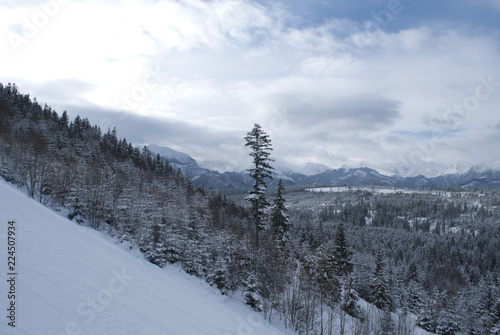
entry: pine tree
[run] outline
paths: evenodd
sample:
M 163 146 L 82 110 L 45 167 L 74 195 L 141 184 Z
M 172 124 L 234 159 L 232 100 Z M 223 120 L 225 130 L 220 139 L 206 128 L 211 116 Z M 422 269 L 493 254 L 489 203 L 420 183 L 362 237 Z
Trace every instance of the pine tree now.
M 436 330 L 436 334 L 443 335 L 453 335 L 457 334 L 459 330 L 458 323 L 454 315 L 445 309 L 446 310 L 442 310 L 438 318 Z
M 491 280 L 486 281 L 481 283 L 482 288 L 481 289 L 482 293 L 478 304 L 476 314 L 478 318 L 481 330 L 481 334 L 490 334 L 495 327 L 500 321 L 497 309 L 497 305 L 496 288 L 494 284 Z
M 261 301 L 261 298 L 258 292 L 258 281 L 256 276 L 253 272 L 248 275 L 248 277 L 245 281 L 245 288 L 244 295 L 245 303 L 250 306 L 257 311 L 263 311 L 263 305 Z
M 491 313 L 492 320 L 493 322 L 493 326 L 491 330 L 491 333 L 497 335 L 499 335 L 500 333 L 500 300 L 497 300 L 497 301 Z
M 435 320 L 435 316 L 433 312 L 432 302 L 429 299 L 423 306 L 421 310 L 420 314 L 417 320 L 416 325 L 421 328 L 430 332 L 435 332 L 436 328 L 436 325 L 437 321 Z
M 494 306 L 491 312 L 490 313 L 493 326 L 492 327 L 491 332 L 494 334 L 500 334 L 500 299 L 497 299 L 497 301 Z
M 273 167 L 268 163 L 273 160 L 269 158 L 271 149 L 271 141 L 269 137 L 261 128 L 260 124 L 255 124 L 253 130 L 246 135 L 245 139 L 247 142 L 245 146 L 251 147 L 252 151 L 249 155 L 253 157 L 253 162 L 254 166 L 250 169 L 248 169 L 250 175 L 255 181 L 253 188 L 245 199 L 252 203 L 253 216 L 255 227 L 255 247 L 259 249 L 259 231 L 266 229 L 266 218 L 265 211 L 269 204 L 265 197 L 265 195 L 267 188 L 266 179 L 272 179 L 272 173 Z
M 413 262 L 409 265 L 407 277 L 407 282 L 409 283 L 413 281 L 418 283 L 420 282 L 420 278 L 418 274 L 417 268 L 414 262 Z
M 341 222 L 338 226 L 336 232 L 334 243 L 334 247 L 333 254 L 335 265 L 335 274 L 340 277 L 346 277 L 352 272 L 353 266 L 352 261 L 351 263 L 352 252 L 349 248 L 348 242 L 345 233 L 344 224 Z
M 409 312 L 416 314 L 419 312 L 422 306 L 422 301 L 423 301 L 422 297 L 424 294 L 424 290 L 421 284 L 417 282 L 412 281 L 408 284 L 406 292 L 407 304 L 407 305 Z
M 409 266 L 406 276 L 405 283 L 406 288 L 404 293 L 407 306 L 409 312 L 416 314 L 419 312 L 422 306 L 422 298 L 424 290 L 421 284 L 420 277 L 416 266 L 413 261 Z
M 382 251 L 380 249 L 377 254 L 376 261 L 376 267 L 373 280 L 372 286 L 372 290 L 371 299 L 374 305 L 378 308 L 382 310 L 390 310 L 392 306 L 391 305 L 390 293 L 385 272 L 385 257 Z
M 146 259 L 150 262 L 162 268 L 167 262 L 165 254 L 166 248 L 163 229 L 164 229 L 164 225 L 157 222 L 155 222 L 148 232 L 148 234 L 143 237 L 143 241 L 149 241 L 145 246 L 140 249 L 145 253 Z
M 212 269 L 213 273 L 209 274 L 208 279 L 211 284 L 215 284 L 220 291 L 223 295 L 227 294 L 231 289 L 228 285 L 229 281 L 227 267 L 227 261 L 223 259 L 219 259 L 215 261 L 213 271 Z
M 430 332 L 435 333 L 438 325 L 438 319 L 440 311 L 444 309 L 445 305 L 446 299 L 444 292 L 440 292 L 438 288 L 434 287 L 432 294 L 433 295 L 427 298 L 422 305 L 416 325 L 421 328 Z
M 285 200 L 282 195 L 284 188 L 282 180 L 280 178 L 278 185 L 272 207 L 271 208 L 271 221 L 273 233 L 273 237 L 277 244 L 280 249 L 283 249 L 289 241 L 290 239 L 289 233 L 290 225 L 289 217 L 287 213 L 287 209 L 285 206 Z
M 323 222 L 320 221 L 316 228 L 315 228 L 313 233 L 310 236 L 310 245 L 313 250 L 314 250 L 320 247 L 326 240 L 326 236 L 324 228 Z
M 62 115 L 59 121 L 60 125 L 66 129 L 69 125 L 69 120 L 68 115 L 66 110 L 64 110 Z
M 333 306 L 333 303 L 339 302 L 341 298 L 341 283 L 339 279 L 336 275 L 336 260 L 332 246 L 323 246 L 319 249 L 319 253 L 316 257 L 315 274 L 315 279 L 320 291 L 321 295 L 327 297 L 327 303 Z

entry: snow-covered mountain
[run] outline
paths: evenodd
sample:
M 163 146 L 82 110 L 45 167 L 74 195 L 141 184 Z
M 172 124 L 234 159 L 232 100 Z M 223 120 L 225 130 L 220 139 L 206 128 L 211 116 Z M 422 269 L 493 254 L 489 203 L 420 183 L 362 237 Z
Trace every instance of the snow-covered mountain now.
M 387 169 L 392 176 L 403 178 L 420 176 L 431 177 L 429 178 L 436 177 L 443 174 L 447 170 L 446 166 L 432 162 L 421 162 L 413 164 L 405 163 L 401 163 L 391 167 Z
M 488 162 L 476 165 L 466 161 L 459 161 L 447 166 L 433 162 L 421 162 L 417 164 L 400 164 L 390 167 L 385 170 L 390 172 L 386 174 L 404 178 L 420 176 L 424 176 L 427 178 L 432 178 L 449 175 L 463 175 L 469 172 L 481 173 L 487 171 L 500 171 L 500 159 L 496 159 Z
M 205 160 L 203 161 L 197 161 L 199 167 L 209 170 L 214 171 L 221 172 L 219 173 L 230 172 L 242 171 L 246 170 L 243 168 L 239 165 L 229 161 L 206 160 Z
M 180 152 L 170 148 L 156 145 L 152 144 L 147 146 L 150 151 L 155 154 L 160 154 L 160 156 L 167 158 L 171 163 L 173 162 L 183 164 L 191 164 L 195 163 L 196 165 L 196 162 L 192 157 L 185 153 Z
M 477 165 L 472 166 L 470 169 L 472 171 L 482 173 L 488 171 L 500 171 L 500 159 L 496 159 Z
M 449 166 L 441 175 L 451 175 L 449 174 L 460 175 L 466 173 L 472 166 L 472 164 L 468 162 L 464 161 L 459 161 Z
M 326 172 L 327 171 L 332 169 L 326 165 L 314 163 L 309 162 L 302 166 L 300 172 L 305 175 L 310 176 Z
M 207 170 L 199 166 L 196 160 L 189 155 L 175 150 L 167 147 L 152 144 L 147 146 L 150 151 L 154 154 L 159 154 L 163 158 L 168 160 L 170 164 L 175 170 L 180 169 L 185 175 L 189 176 L 194 179 L 196 177 L 203 174 L 207 173 Z
M 333 169 L 321 164 L 309 163 L 302 166 L 295 165 L 280 157 L 273 157 L 274 179 L 268 184 L 272 185 L 276 184 L 278 179 L 282 179 L 289 185 L 370 184 L 388 186 L 423 187 L 500 187 L 500 160 L 493 160 L 487 163 L 474 166 L 470 163 L 462 161 L 446 166 L 431 162 L 422 162 L 416 165 L 406 164 L 385 167 L 382 172 L 366 167 Z M 165 147 L 150 145 L 149 147 L 152 152 L 157 153 L 168 160 L 175 169 L 180 169 L 193 180 L 194 184 L 210 189 L 246 189 L 252 185 L 252 180 L 245 169 L 237 169 L 234 164 L 221 162 L 206 162 L 201 165 L 188 155 Z
M 284 159 L 280 157 L 274 157 L 273 167 L 274 167 L 278 175 L 283 175 L 287 176 L 293 174 L 302 174 L 308 176 L 319 174 L 332 169 L 324 165 L 310 162 L 300 166 L 291 163 Z
M 270 325 L 262 316 L 238 300 L 238 293 L 230 300 L 197 278 L 189 276 L 172 265 L 163 269 L 147 262 L 136 248 L 115 244 L 103 234 L 78 225 L 27 197 L 24 193 L 0 179 L 0 239 L 4 247 L 0 248 L 0 258 L 5 261 L 0 288 L 2 295 L 2 321 L 0 325 L 0 334 L 20 334 L 24 335 L 45 334 L 148 334 L 189 335 L 256 334 L 270 335 L 293 334 L 277 321 Z M 14 280 L 9 283 L 4 277 L 7 272 L 7 222 L 15 220 L 16 259 Z M 11 300 L 15 302 L 15 329 L 8 325 L 7 306 Z M 6 300 L 8 291 L 15 290 L 15 299 Z

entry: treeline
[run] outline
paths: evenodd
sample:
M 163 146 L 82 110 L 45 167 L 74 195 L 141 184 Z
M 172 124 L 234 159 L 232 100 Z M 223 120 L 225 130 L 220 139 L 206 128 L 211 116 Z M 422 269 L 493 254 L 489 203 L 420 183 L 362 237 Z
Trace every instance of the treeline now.
M 290 219 L 294 222 L 300 222 L 292 232 L 299 245 L 307 245 L 313 254 L 319 252 L 325 243 L 331 243 L 335 238 L 335 228 L 343 223 L 353 252 L 353 287 L 360 297 L 369 302 L 374 302 L 373 289 L 380 253 L 384 255 L 385 281 L 387 285 L 390 310 L 400 316 L 415 315 L 419 327 L 438 334 L 497 334 L 500 324 L 500 214 L 498 204 L 499 194 L 497 190 L 416 192 L 412 193 L 378 193 L 359 190 L 339 193 L 315 193 L 300 191 L 288 193 Z

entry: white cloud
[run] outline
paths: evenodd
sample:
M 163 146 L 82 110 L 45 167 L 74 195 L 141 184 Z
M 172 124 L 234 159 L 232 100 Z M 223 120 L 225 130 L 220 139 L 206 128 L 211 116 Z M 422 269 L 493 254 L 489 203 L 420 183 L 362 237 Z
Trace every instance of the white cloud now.
M 320 24 L 306 25 L 278 4 L 268 7 L 244 0 L 182 0 L 139 3 L 131 1 L 69 3 L 64 5 L 16 52 L 6 36 L 10 33 L 22 34 L 25 19 L 30 20 L 44 8 L 7 6 L 0 11 L 0 81 L 17 81 L 23 91 L 23 84 L 31 89 L 30 93 L 54 105 L 90 103 L 108 109 L 124 109 L 139 115 L 152 117 L 166 123 L 187 124 L 206 129 L 204 136 L 219 133 L 231 134 L 223 139 L 232 143 L 218 143 L 194 134 L 182 137 L 185 147 L 200 158 L 212 160 L 214 151 L 229 160 L 241 154 L 237 149 L 243 136 L 255 122 L 260 122 L 275 139 L 276 153 L 299 162 L 310 160 L 331 165 L 370 163 L 381 165 L 387 160 L 403 157 L 418 141 L 395 135 L 397 131 L 419 133 L 444 132 L 446 127 L 436 122 L 450 115 L 449 110 L 475 92 L 479 76 L 491 76 L 500 82 L 498 42 L 491 36 L 471 34 L 445 26 L 423 26 L 392 32 L 370 29 L 349 20 L 332 19 Z M 485 135 L 484 126 L 498 123 L 496 109 L 500 96 L 499 86 L 488 100 L 481 103 L 473 115 L 463 115 L 461 136 L 480 139 Z M 427 158 L 432 159 L 447 156 L 463 160 L 467 137 L 462 140 L 446 140 Z M 182 144 L 166 133 L 151 135 L 155 139 L 165 139 L 161 144 L 176 143 L 178 150 Z

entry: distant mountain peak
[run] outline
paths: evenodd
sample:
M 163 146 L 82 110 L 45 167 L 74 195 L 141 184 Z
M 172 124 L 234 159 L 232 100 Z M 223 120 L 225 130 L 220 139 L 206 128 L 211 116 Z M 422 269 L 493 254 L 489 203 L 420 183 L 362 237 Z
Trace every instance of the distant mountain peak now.
M 500 158 L 496 158 L 488 162 L 475 166 L 476 170 L 481 171 L 479 172 L 490 171 L 500 171 Z
M 446 175 L 447 174 L 453 174 L 458 175 L 466 173 L 472 166 L 473 165 L 469 162 L 465 161 L 458 161 L 449 166 L 442 174 Z
M 163 158 L 168 160 L 170 164 L 175 170 L 179 169 L 187 176 L 193 179 L 197 178 L 201 175 L 207 172 L 207 170 L 200 167 L 195 159 L 193 159 L 190 155 L 175 150 L 167 147 L 164 147 L 153 144 L 148 145 L 148 149 L 155 154 L 159 154 Z
M 173 160 L 178 161 L 178 162 L 183 164 L 196 163 L 196 161 L 189 155 L 185 153 L 177 151 L 168 147 L 160 146 L 159 146 L 155 144 L 151 144 L 147 146 L 150 151 L 155 154 L 159 154 L 160 156 L 169 160 Z
M 447 167 L 443 165 L 433 162 L 428 162 L 420 161 L 422 162 L 410 163 L 406 163 L 396 164 L 392 169 L 392 174 L 397 177 L 404 177 L 402 178 L 410 177 L 414 177 L 422 175 L 426 177 L 436 177 L 443 174 Z
M 325 165 L 316 163 L 309 162 L 302 166 L 301 171 L 301 173 L 310 176 L 326 172 L 327 171 L 331 170 L 331 168 Z

